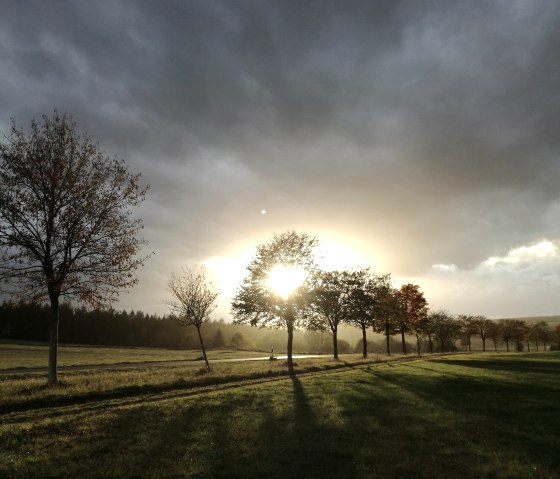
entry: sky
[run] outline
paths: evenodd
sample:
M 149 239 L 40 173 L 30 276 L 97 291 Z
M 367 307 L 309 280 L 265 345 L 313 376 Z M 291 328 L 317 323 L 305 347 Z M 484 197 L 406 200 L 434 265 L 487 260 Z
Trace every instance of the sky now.
M 376 273 L 391 273 L 396 286 L 410 282 L 420 285 L 432 309 L 445 308 L 452 313 L 483 314 L 492 318 L 560 314 L 560 2 L 554 0 L 290 1 L 273 0 L 61 1 L 0 1 L 0 131 L 7 132 L 11 118 L 27 129 L 31 119 L 58 112 L 71 115 L 81 129 L 94 137 L 107 154 L 125 159 L 132 172 L 140 172 L 151 190 L 137 213 L 143 218 L 148 250 L 155 253 L 138 273 L 139 282 L 115 307 L 165 314 L 169 274 L 185 264 L 203 263 L 221 294 L 219 307 L 212 317 L 230 320 L 229 303 L 257 246 L 290 228 L 319 238 L 325 269 L 368 266 Z

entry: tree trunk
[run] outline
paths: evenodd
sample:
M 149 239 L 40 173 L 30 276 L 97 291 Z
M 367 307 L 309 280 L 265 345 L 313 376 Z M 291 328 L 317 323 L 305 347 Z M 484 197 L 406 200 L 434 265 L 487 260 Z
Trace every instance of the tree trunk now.
M 405 333 L 404 328 L 401 328 L 402 346 L 404 356 L 405 355 L 407 354 L 406 344 L 405 337 Z
M 506 339 L 505 341 L 506 345 L 506 349 L 508 353 L 509 351 L 509 340 Z
M 206 354 L 202 336 L 201 334 L 200 325 L 195 325 L 197 330 L 200 343 L 203 356 L 207 370 L 211 369 L 210 368 L 209 362 Z
M 470 334 L 466 335 L 468 336 L 468 351 L 471 352 L 471 336 Z
M 527 351 L 530 352 L 530 343 L 528 339 L 527 342 Z
M 366 328 L 365 324 L 362 324 L 362 330 L 363 350 L 363 358 L 367 358 L 368 357 L 368 353 L 366 335 Z
M 387 355 L 389 356 L 391 355 L 390 346 L 390 340 L 389 329 L 390 331 L 389 323 L 387 320 L 385 325 L 386 327 L 385 336 L 386 334 L 386 343 Z
M 428 336 L 430 351 L 430 353 L 433 353 L 433 344 L 431 334 L 428 335 Z
M 287 346 L 287 360 L 288 368 L 290 372 L 293 372 L 293 361 L 292 357 L 293 339 L 293 320 L 289 319 L 287 322 L 288 339 Z
M 338 352 L 337 333 L 337 326 L 333 326 L 332 330 L 333 344 L 333 355 L 335 360 L 338 360 Z
M 495 352 L 498 352 L 497 347 L 497 341 L 493 340 L 493 343 L 495 348 Z
M 58 381 L 57 367 L 58 347 L 58 337 L 59 315 L 59 296 L 55 292 L 48 295 L 50 296 L 51 313 L 49 329 L 50 334 L 49 351 L 48 376 L 48 385 L 51 386 L 55 385 Z
M 484 337 L 482 338 L 483 346 L 483 352 L 486 352 L 486 338 Z
M 536 351 L 539 352 L 538 340 L 535 341 Z
M 419 334 L 416 334 L 417 344 L 417 353 L 419 357 L 421 355 L 420 348 L 420 343 Z

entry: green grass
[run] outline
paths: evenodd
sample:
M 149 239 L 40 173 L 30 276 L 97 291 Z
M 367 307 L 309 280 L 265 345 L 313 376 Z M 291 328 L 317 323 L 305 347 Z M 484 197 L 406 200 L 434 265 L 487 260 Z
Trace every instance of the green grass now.
M 156 387 L 154 371 L 107 372 L 106 397 L 100 397 L 95 385 L 81 383 L 85 378 L 103 373 L 66 375 L 56 398 L 31 378 L 5 378 L 0 385 L 3 396 L 0 405 L 0 477 L 97 477 L 282 478 L 286 477 L 441 478 L 560 478 L 560 419 L 557 406 L 560 395 L 560 353 L 522 354 L 486 354 L 448 356 L 400 363 L 351 363 L 339 370 L 328 370 L 334 362 L 306 360 L 298 365 L 300 375 L 282 376 L 286 368 L 280 363 L 218 365 L 210 374 L 185 377 L 182 385 L 169 378 Z M 139 374 L 124 381 L 129 387 L 144 376 L 149 386 L 126 390 L 115 381 L 118 374 Z M 270 370 L 271 377 L 256 383 L 257 373 L 268 372 L 258 368 Z M 163 371 L 186 375 L 187 368 L 167 368 Z M 253 376 L 253 382 L 241 380 Z
M 125 363 L 161 361 L 194 360 L 202 356 L 200 350 L 180 350 L 149 348 L 88 347 L 84 346 L 59 346 L 59 366 Z M 48 363 L 48 346 L 42 345 L 0 344 L 0 369 L 46 367 Z M 259 356 L 265 356 L 266 353 L 251 351 L 217 350 L 210 350 L 207 354 L 210 359 L 238 358 Z

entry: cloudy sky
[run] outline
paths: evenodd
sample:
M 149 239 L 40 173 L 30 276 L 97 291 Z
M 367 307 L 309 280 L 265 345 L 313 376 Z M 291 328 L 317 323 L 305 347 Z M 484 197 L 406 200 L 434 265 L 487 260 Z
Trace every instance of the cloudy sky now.
M 378 273 L 392 272 L 396 285 L 409 281 L 421 285 L 432 308 L 497 317 L 560 314 L 560 2 L 554 0 L 454 1 L 283 1 L 279 0 L 119 1 L 0 1 L 0 130 L 6 131 L 12 116 L 20 126 L 28 126 L 31 118 L 58 111 L 72 115 L 82 129 L 96 138 L 107 154 L 120 156 L 152 186 L 140 211 L 153 255 L 139 273 L 140 285 L 122 297 L 120 307 L 164 314 L 168 275 L 182 264 L 205 263 L 223 295 L 215 317 L 228 317 L 228 301 L 255 246 L 290 228 L 319 237 L 327 267 L 369 265 Z

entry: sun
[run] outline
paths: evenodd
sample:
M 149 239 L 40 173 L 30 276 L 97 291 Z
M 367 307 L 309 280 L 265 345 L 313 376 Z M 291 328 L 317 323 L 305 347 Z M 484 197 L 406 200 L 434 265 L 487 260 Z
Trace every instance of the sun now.
M 270 270 L 266 284 L 280 296 L 285 299 L 306 280 L 308 273 L 305 269 L 299 266 L 279 264 L 275 266 Z

